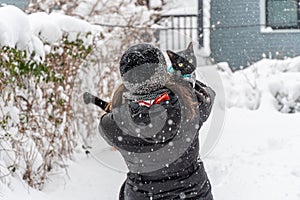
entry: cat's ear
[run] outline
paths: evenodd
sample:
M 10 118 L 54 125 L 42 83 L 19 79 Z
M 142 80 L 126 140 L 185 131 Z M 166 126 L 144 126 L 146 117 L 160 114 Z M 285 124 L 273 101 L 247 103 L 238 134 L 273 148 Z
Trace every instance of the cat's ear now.
M 190 42 L 187 48 L 188 50 L 193 51 L 193 44 L 194 43 Z
M 178 55 L 170 50 L 168 50 L 166 51 L 170 60 L 173 61 L 176 59 L 177 56 Z

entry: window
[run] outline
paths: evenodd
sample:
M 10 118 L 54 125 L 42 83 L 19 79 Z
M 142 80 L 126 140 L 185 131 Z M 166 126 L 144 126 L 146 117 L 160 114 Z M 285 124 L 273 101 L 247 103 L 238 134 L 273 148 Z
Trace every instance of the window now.
M 268 27 L 272 27 L 274 29 L 285 29 L 300 28 L 299 17 L 299 2 L 300 0 L 266 0 L 266 24 Z

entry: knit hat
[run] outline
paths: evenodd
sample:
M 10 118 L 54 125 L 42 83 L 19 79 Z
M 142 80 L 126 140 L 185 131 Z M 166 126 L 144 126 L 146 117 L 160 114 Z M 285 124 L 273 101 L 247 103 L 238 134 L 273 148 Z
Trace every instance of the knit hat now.
M 138 44 L 129 48 L 122 56 L 120 62 L 120 72 L 124 86 L 128 89 L 130 93 L 135 94 L 141 95 L 150 93 L 160 89 L 165 86 L 167 79 L 167 70 L 165 58 L 160 50 L 149 44 Z

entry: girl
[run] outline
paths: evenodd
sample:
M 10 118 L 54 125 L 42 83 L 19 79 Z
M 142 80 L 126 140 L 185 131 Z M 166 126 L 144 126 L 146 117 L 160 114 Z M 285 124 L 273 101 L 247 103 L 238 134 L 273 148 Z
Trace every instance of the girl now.
M 106 141 L 121 153 L 129 169 L 126 179 L 121 188 L 119 196 L 119 200 L 173 200 L 177 199 L 200 200 L 213 200 L 210 184 L 202 162 L 199 157 L 199 144 L 198 133 L 200 128 L 210 114 L 215 94 L 212 89 L 197 81 L 193 89 L 191 84 L 180 77 L 168 75 L 166 62 L 161 51 L 149 44 L 139 44 L 129 48 L 123 55 L 120 62 L 120 72 L 123 83 L 114 94 L 112 102 L 112 113 L 105 114 L 100 118 L 99 131 Z

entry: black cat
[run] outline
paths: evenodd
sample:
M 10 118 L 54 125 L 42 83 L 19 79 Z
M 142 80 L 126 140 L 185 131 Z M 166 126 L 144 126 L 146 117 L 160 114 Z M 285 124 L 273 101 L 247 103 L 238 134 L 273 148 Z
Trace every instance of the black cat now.
M 173 51 L 169 50 L 167 50 L 167 53 L 169 57 L 172 64 L 172 67 L 169 67 L 169 72 L 174 73 L 174 71 L 176 72 L 180 72 L 183 77 L 186 76 L 190 75 L 195 71 L 197 64 L 196 56 L 195 56 L 193 48 L 193 44 L 191 41 L 188 46 L 185 50 L 174 53 Z

